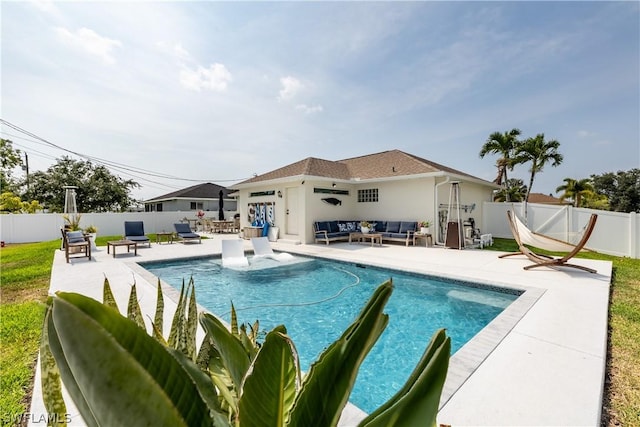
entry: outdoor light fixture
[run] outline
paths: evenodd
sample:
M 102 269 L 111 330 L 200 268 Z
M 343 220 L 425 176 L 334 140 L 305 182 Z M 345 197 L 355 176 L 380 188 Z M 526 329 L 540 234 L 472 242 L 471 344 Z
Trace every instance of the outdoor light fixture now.
M 335 188 L 336 187 L 336 183 L 332 183 L 332 187 Z
M 282 193 L 279 189 L 277 193 L 278 198 L 282 198 Z

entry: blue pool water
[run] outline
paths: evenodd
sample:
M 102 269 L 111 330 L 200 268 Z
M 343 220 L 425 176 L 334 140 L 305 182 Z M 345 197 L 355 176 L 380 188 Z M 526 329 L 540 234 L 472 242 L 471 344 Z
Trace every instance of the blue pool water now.
M 178 290 L 192 275 L 195 283 L 197 302 L 229 322 L 231 301 L 236 309 L 239 323 L 252 323 L 259 319 L 261 329 L 265 333 L 281 323 L 285 325 L 298 350 L 302 369 L 306 371 L 328 345 L 338 338 L 358 314 L 377 286 L 389 278 L 393 279 L 394 291 L 385 309 L 390 318 L 388 326 L 361 366 L 350 401 L 367 412 L 371 412 L 394 394 L 404 383 L 427 346 L 432 335 L 438 328 L 445 328 L 452 341 L 452 353 L 461 347 L 518 297 L 517 292 L 509 293 L 477 288 L 447 280 L 390 270 L 334 261 L 298 257 L 298 263 L 281 263 L 267 259 L 252 259 L 249 267 L 237 269 L 223 268 L 219 258 L 151 263 L 146 263 L 142 266 Z

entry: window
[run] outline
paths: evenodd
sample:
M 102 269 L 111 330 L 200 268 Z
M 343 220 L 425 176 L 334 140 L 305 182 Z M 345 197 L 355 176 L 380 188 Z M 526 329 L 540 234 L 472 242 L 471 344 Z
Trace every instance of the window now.
M 249 196 L 250 197 L 270 196 L 274 196 L 275 194 L 275 190 L 269 190 L 271 191 L 254 192 L 250 193 Z
M 162 203 L 158 203 L 157 205 L 156 203 L 156 211 L 158 212 L 162 212 L 163 210 L 163 205 Z
M 193 210 L 202 210 L 203 208 L 203 202 L 191 202 L 190 205 L 190 209 Z
M 375 189 L 366 189 L 358 190 L 358 202 L 378 202 L 378 190 L 377 188 Z
M 328 194 L 345 195 L 349 196 L 349 191 L 347 190 L 342 190 L 336 189 L 330 188 L 332 189 L 314 187 L 314 193 Z

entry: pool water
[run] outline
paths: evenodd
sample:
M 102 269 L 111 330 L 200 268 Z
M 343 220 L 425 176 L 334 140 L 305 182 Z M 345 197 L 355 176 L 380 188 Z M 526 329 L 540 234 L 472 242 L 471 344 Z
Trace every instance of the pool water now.
M 250 266 L 237 269 L 223 268 L 219 258 L 151 263 L 144 263 L 143 267 L 177 289 L 192 276 L 195 282 L 197 302 L 229 322 L 231 302 L 235 305 L 239 323 L 252 323 L 259 319 L 261 329 L 265 333 L 281 323 L 285 325 L 298 350 L 302 369 L 306 371 L 326 347 L 338 338 L 355 318 L 377 287 L 389 278 L 393 278 L 394 290 L 385 310 L 389 317 L 388 326 L 361 366 L 350 400 L 354 404 L 369 413 L 386 401 L 402 386 L 419 360 L 435 331 L 445 327 L 452 341 L 452 353 L 460 348 L 518 297 L 517 291 L 502 292 L 474 287 L 444 279 L 354 264 L 310 258 L 296 257 L 299 262 L 283 263 L 267 259 L 250 259 Z

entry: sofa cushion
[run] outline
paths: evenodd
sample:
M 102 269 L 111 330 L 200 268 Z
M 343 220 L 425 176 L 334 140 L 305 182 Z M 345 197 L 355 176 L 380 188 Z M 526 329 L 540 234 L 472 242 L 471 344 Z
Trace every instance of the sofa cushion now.
M 417 227 L 417 222 L 412 222 L 402 221 L 400 225 L 400 229 L 399 232 L 401 233 L 405 233 L 409 231 L 416 231 Z
M 330 221 L 328 222 L 329 226 L 329 230 L 328 231 L 332 233 L 335 233 L 340 231 L 338 225 L 338 221 Z
M 327 236 L 329 239 L 334 238 L 344 237 L 348 237 L 348 233 L 340 232 L 336 232 L 334 233 L 327 233 Z
M 358 222 L 356 221 L 349 221 L 347 222 L 346 223 L 347 231 L 350 232 L 354 232 L 357 230 L 357 226 Z
M 348 230 L 347 223 L 339 222 L 338 223 L 338 228 L 340 232 L 347 232 Z
M 383 238 L 398 239 L 404 240 L 408 238 L 408 236 L 406 232 L 404 233 L 385 233 L 383 234 Z
M 330 231 L 329 227 L 329 223 L 326 221 L 318 221 L 320 222 L 316 222 L 316 231 L 325 231 L 329 232 Z
M 399 233 L 400 231 L 400 221 L 389 221 L 387 222 L 386 231 L 388 233 Z
M 369 220 L 371 221 L 367 221 L 372 225 L 371 231 L 379 232 L 383 232 L 386 231 L 386 221 Z

